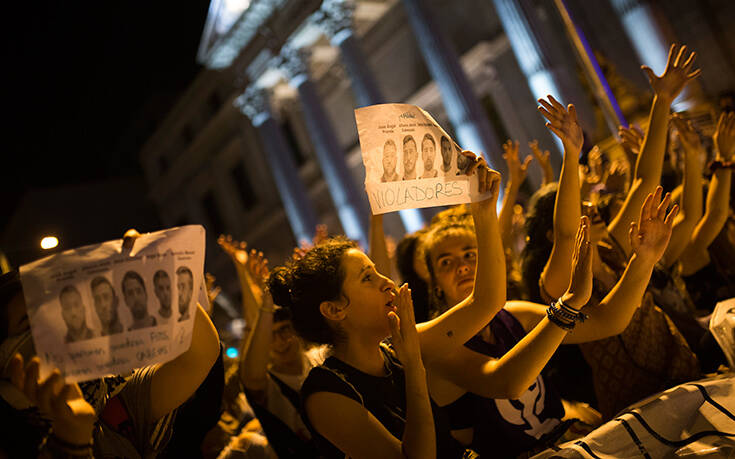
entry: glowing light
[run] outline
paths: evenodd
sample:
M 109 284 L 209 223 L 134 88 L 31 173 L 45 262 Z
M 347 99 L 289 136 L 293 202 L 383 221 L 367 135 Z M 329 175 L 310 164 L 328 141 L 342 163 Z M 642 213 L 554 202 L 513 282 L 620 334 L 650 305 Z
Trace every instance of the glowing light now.
M 239 353 L 236 347 L 230 347 L 226 349 L 226 356 L 233 359 L 238 357 Z
M 58 240 L 56 237 L 52 236 L 46 236 L 41 240 L 40 244 L 41 246 L 44 250 L 48 250 L 54 248 L 58 246 Z

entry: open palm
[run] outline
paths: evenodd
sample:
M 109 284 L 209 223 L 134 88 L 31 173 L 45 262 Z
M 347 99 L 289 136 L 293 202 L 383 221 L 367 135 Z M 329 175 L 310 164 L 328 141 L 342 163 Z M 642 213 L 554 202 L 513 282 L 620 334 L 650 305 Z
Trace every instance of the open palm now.
M 662 201 L 661 197 L 663 193 L 662 187 L 658 186 L 653 194 L 649 194 L 642 205 L 639 221 L 631 223 L 629 238 L 632 249 L 639 257 L 644 258 L 654 263 L 658 261 L 663 254 L 668 244 L 671 234 L 674 220 L 680 207 L 676 204 L 667 215 L 667 209 L 671 199 L 669 192 Z
M 578 122 L 576 110 L 573 104 L 569 104 L 566 108 L 552 96 L 548 95 L 549 102 L 542 99 L 537 100 L 541 104 L 538 108 L 541 113 L 548 121 L 546 124 L 547 128 L 557 135 L 563 142 L 565 149 L 580 152 L 583 144 L 583 132 Z

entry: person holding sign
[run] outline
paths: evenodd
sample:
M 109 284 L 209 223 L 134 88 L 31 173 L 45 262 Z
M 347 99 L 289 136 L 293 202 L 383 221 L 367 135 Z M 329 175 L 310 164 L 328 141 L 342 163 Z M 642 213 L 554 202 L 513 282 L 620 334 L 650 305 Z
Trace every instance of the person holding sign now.
M 65 342 L 68 343 L 90 339 L 95 337 L 93 331 L 87 326 L 85 308 L 80 293 L 75 287 L 70 285 L 63 288 L 59 295 L 59 299 L 61 306 L 61 315 L 67 327 L 67 333 L 65 337 Z
M 122 285 L 122 289 L 125 302 L 131 312 L 133 319 L 133 323 L 128 329 L 129 331 L 158 325 L 156 319 L 148 313 L 147 304 L 147 295 L 144 282 L 141 276 L 134 271 L 129 271 L 124 274 Z
M 119 300 L 109 280 L 102 276 L 98 276 L 91 281 L 90 285 L 94 302 L 95 310 L 101 325 L 101 336 L 107 336 L 123 332 L 123 326 L 119 319 L 118 310 Z
M 403 180 L 413 180 L 417 178 L 416 166 L 418 155 L 416 142 L 411 135 L 406 135 L 403 140 L 403 165 L 404 167 Z
M 398 289 L 391 280 L 377 272 L 372 261 L 351 242 L 344 239 L 330 239 L 311 249 L 300 260 L 292 260 L 288 266 L 276 268 L 269 277 L 268 284 L 274 303 L 292 310 L 296 331 L 308 341 L 332 345 L 332 356 L 309 373 L 301 392 L 306 422 L 324 457 L 395 457 L 402 454 L 408 457 L 462 457 L 465 451 L 449 434 L 441 420 L 434 421 L 427 387 L 424 363 L 441 359 L 478 331 L 477 324 L 488 322 L 488 304 L 503 304 L 505 271 L 495 208 L 500 182 L 500 174 L 489 169 L 483 160 L 468 153 L 474 163 L 469 173 L 476 174 L 480 191 L 488 198 L 472 205 L 477 226 L 496 236 L 482 241 L 479 247 L 480 272 L 488 280 L 466 301 L 431 322 L 417 326 L 414 321 L 410 292 L 406 285 Z M 392 338 L 391 346 L 380 344 L 389 334 Z
M 384 143 L 382 162 L 384 172 L 381 178 L 381 182 L 393 182 L 401 179 L 396 171 L 397 161 L 397 148 L 395 142 L 389 139 Z
M 424 135 L 422 142 L 422 159 L 424 166 L 424 171 L 421 178 L 434 178 L 438 176 L 438 171 L 434 167 L 434 160 L 436 152 L 436 148 L 435 141 L 431 134 L 428 133 Z

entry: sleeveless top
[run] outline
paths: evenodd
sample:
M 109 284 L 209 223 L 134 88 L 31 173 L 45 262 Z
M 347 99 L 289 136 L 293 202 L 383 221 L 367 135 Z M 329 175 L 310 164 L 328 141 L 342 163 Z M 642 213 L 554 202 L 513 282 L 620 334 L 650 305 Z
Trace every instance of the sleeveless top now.
M 304 402 L 311 394 L 319 392 L 330 392 L 343 395 L 359 403 L 379 420 L 394 437 L 402 439 L 406 418 L 405 374 L 402 365 L 391 348 L 385 344 L 381 344 L 380 348 L 384 355 L 386 376 L 371 376 L 332 356 L 326 359 L 323 364 L 311 370 L 301 389 L 302 416 L 322 456 L 327 459 L 336 458 L 341 459 L 347 457 L 336 446 L 317 432 L 311 424 L 304 408 Z M 450 434 L 448 423 L 432 400 L 432 405 L 437 443 L 437 458 L 468 458 L 473 456 L 466 454 L 465 449 Z
M 452 431 L 468 428 L 474 428 L 471 447 L 483 457 L 515 457 L 520 454 L 552 443 L 563 434 L 567 426 L 560 420 L 564 415 L 564 409 L 560 398 L 540 374 L 526 392 L 518 400 L 490 399 L 468 392 L 453 402 L 441 408 L 447 413 Z M 492 344 L 485 341 L 477 334 L 464 345 L 473 351 L 496 358 L 501 357 L 525 336 L 526 332 L 516 318 L 507 310 L 500 310 L 489 324 L 496 342 Z

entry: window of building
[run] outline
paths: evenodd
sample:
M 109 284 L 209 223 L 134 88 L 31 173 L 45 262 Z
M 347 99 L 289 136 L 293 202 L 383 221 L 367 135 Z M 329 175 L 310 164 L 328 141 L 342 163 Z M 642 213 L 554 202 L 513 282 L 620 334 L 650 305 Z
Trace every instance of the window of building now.
M 225 231 L 225 225 L 218 208 L 215 196 L 213 191 L 209 191 L 203 195 L 202 203 L 208 222 L 209 226 L 207 230 L 215 235 L 223 234 Z
M 305 164 L 307 156 L 301 149 L 292 124 L 288 116 L 286 115 L 281 117 L 282 121 L 281 126 L 283 132 L 287 143 L 292 154 L 294 160 L 299 167 Z
M 252 210 L 257 204 L 257 197 L 249 178 L 248 171 L 245 166 L 243 161 L 239 161 L 231 172 L 232 176 L 237 187 L 245 210 Z

